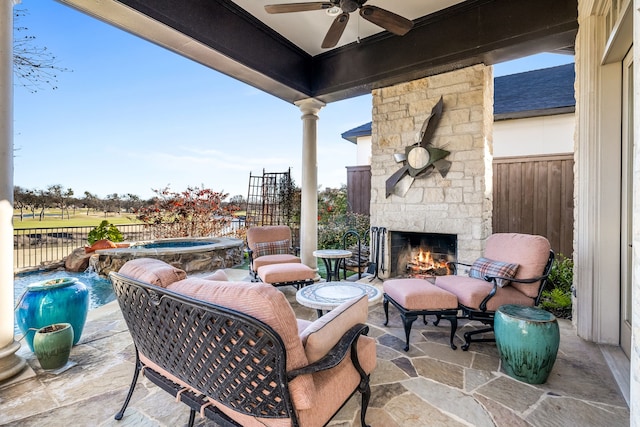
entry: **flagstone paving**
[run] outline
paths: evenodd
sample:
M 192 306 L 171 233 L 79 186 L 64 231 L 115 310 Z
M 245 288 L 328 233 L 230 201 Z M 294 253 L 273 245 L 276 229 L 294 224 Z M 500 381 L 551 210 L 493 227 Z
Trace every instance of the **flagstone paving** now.
M 376 337 L 378 364 L 371 377 L 372 393 L 367 419 L 371 427 L 430 426 L 526 427 L 531 426 L 629 426 L 629 410 L 598 346 L 580 339 L 569 321 L 560 320 L 561 339 L 558 357 L 547 383 L 540 385 L 530 385 L 513 379 L 502 372 L 498 353 L 494 343 L 474 343 L 468 352 L 449 349 L 447 321 L 438 327 L 416 321 L 411 334 L 411 349 L 404 353 L 404 333 L 399 313 L 391 306 L 389 327 L 383 326 L 384 312 L 380 303 L 370 308 L 369 316 L 370 336 Z M 134 368 L 135 355 L 129 334 L 116 302 L 91 311 L 81 342 L 73 348 L 70 358 L 76 365 L 57 375 L 43 371 L 32 353 L 24 345 L 19 352 L 36 373 L 34 377 L 12 385 L 0 385 L 0 425 L 15 426 L 182 426 L 188 422 L 188 408 L 142 377 L 123 419 L 118 422 L 113 418 L 125 398 Z M 359 397 L 357 393 L 328 425 L 336 427 L 359 426 Z M 297 305 L 294 288 L 282 288 L 300 318 L 315 319 L 316 311 Z M 232 278 L 245 279 L 246 270 L 226 270 Z M 216 427 L 213 421 L 196 417 L 196 426 Z M 462 343 L 461 336 L 473 324 L 464 324 L 457 334 L 457 344 Z

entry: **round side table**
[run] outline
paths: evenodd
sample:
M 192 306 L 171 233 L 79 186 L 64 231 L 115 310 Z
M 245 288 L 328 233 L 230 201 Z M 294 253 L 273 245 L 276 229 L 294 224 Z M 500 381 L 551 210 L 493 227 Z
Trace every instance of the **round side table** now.
M 323 316 L 323 310 L 330 310 L 351 299 L 365 295 L 367 295 L 369 305 L 373 305 L 382 299 L 382 292 L 375 287 L 370 285 L 353 282 L 339 281 L 341 282 L 323 282 L 312 285 L 306 286 L 297 291 L 296 296 L 297 302 L 306 307 L 315 308 L 319 317 Z
M 516 305 L 502 305 L 495 311 L 494 328 L 497 347 L 499 351 L 504 370 L 511 377 L 530 384 L 541 384 L 546 382 L 556 359 L 560 339 L 557 318 L 552 314 L 539 308 Z
M 327 282 L 331 282 L 333 280 L 340 281 L 340 267 L 346 258 L 350 258 L 352 256 L 352 252 L 347 250 L 331 249 L 322 249 L 320 250 L 315 250 L 313 253 L 314 256 L 322 259 L 325 265 L 327 273 Z M 345 280 L 346 278 L 346 272 L 345 274 Z

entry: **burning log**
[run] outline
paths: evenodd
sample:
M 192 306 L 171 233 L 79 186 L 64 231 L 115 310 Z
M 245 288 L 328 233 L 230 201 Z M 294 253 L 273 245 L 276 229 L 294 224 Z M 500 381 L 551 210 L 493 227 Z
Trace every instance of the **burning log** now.
M 436 260 L 429 251 L 423 251 L 421 248 L 416 256 L 407 263 L 406 270 L 410 276 L 439 276 L 451 274 L 451 272 L 448 266 L 448 262 L 445 256 L 441 256 Z

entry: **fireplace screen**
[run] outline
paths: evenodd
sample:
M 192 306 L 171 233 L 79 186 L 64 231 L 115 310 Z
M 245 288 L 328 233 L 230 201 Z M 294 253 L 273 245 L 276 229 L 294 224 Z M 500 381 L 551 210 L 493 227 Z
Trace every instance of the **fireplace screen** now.
M 452 274 L 447 263 L 456 261 L 457 255 L 457 236 L 453 234 L 429 233 L 403 232 L 394 231 L 390 232 L 391 277 L 416 277 L 421 278 Z

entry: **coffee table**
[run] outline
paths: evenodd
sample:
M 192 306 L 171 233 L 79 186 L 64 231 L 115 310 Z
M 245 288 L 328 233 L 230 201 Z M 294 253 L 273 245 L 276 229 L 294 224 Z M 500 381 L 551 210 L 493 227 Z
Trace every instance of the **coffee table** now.
M 341 282 L 324 282 L 304 287 L 296 292 L 296 300 L 303 306 L 316 309 L 319 317 L 323 316 L 323 310 L 330 310 L 351 299 L 364 295 L 368 296 L 369 305 L 376 303 L 382 299 L 382 292 L 375 287 L 370 285 L 354 282 L 339 281 Z

